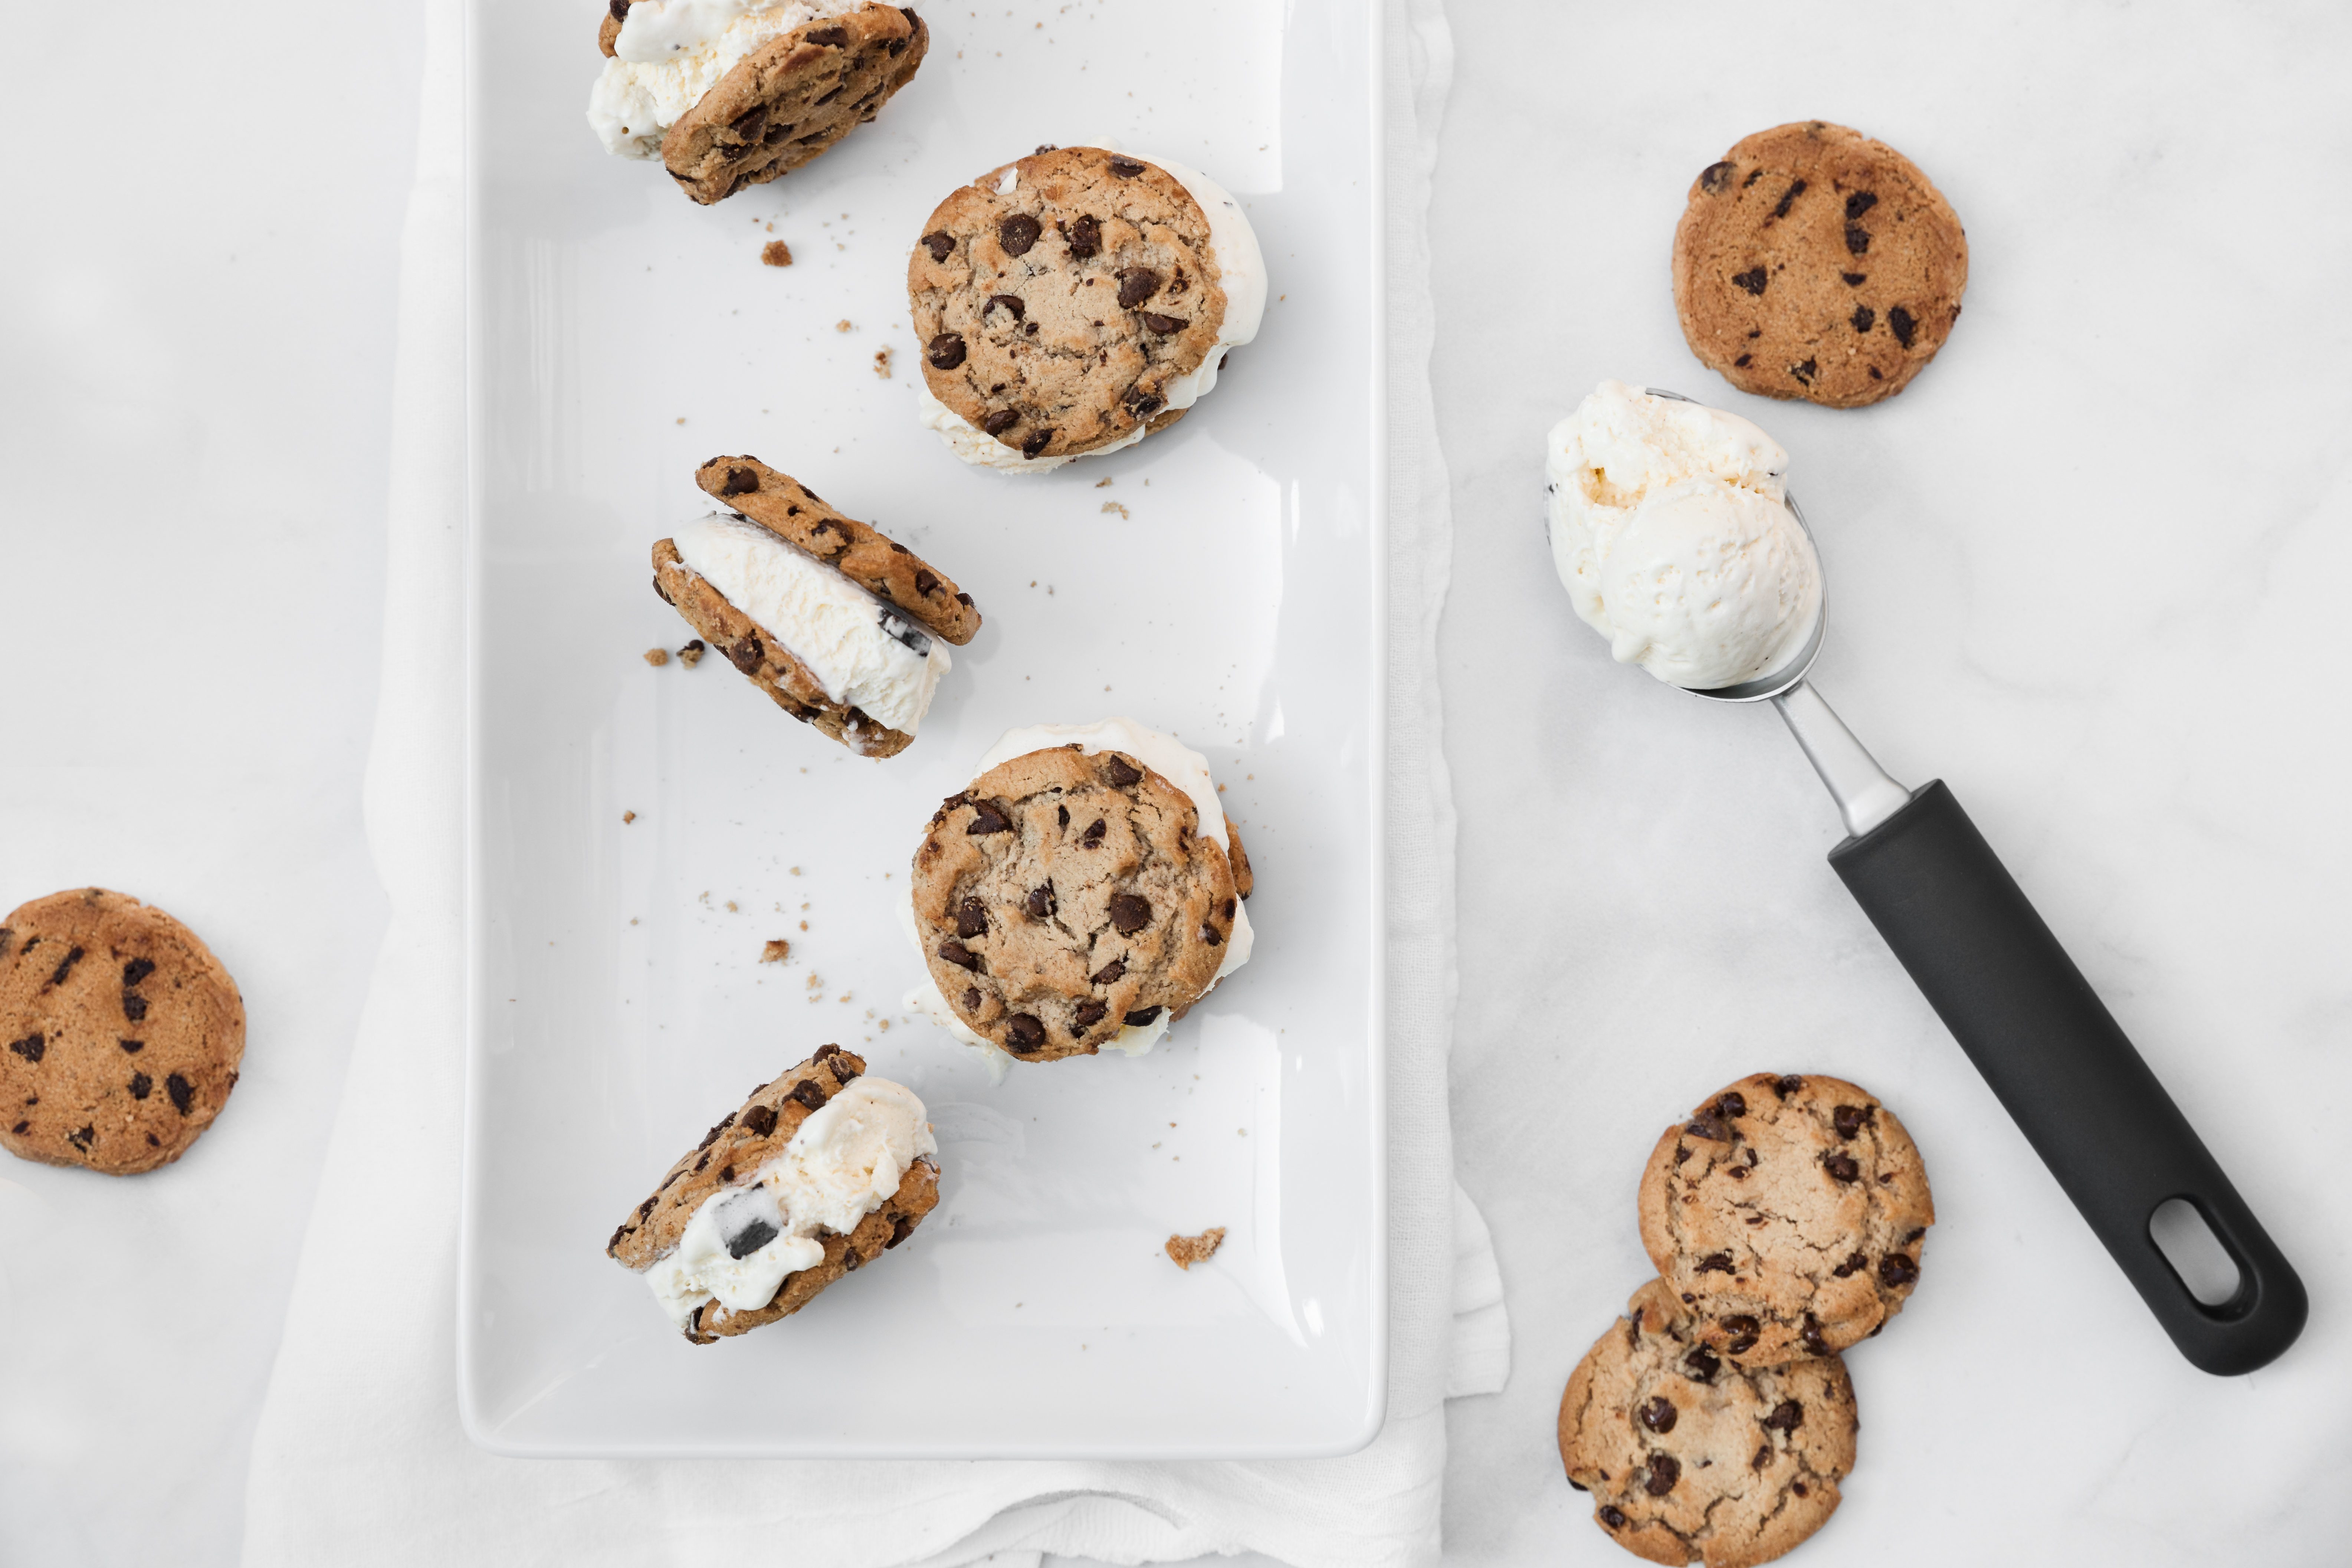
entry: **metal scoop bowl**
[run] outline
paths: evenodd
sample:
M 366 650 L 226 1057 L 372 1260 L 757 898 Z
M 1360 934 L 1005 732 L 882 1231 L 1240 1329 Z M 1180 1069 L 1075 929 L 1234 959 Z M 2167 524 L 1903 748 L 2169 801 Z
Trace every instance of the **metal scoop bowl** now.
M 1828 612 L 1825 577 L 1821 606 L 1807 643 L 1778 668 L 1758 679 L 1692 694 L 1723 703 L 1773 702 L 1838 805 L 1849 836 L 1829 853 L 1830 863 L 2184 1356 L 2206 1373 L 2245 1373 L 2273 1361 L 2297 1339 L 2308 1314 L 2307 1295 L 2297 1275 L 1942 780 L 1909 791 L 1885 772 L 1807 679 L 1825 637 Z M 1647 388 L 1654 396 L 1693 402 L 1668 390 Z M 1793 497 L 1788 509 L 1813 537 Z

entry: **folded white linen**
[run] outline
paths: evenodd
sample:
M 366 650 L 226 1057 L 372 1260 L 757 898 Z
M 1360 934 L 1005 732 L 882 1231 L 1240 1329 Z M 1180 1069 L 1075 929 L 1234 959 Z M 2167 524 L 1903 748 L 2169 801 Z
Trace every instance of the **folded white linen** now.
M 1297 1565 L 1423 1564 L 1437 1557 L 1446 1396 L 1498 1390 L 1508 1367 L 1508 1328 L 1486 1226 L 1454 1180 L 1445 1076 L 1454 996 L 1452 805 L 1440 743 L 1434 638 L 1450 556 L 1450 517 L 1426 370 L 1433 321 L 1423 224 L 1452 50 L 1440 0 L 1388 0 L 1390 582 L 1389 791 L 1391 1381 L 1386 1427 L 1367 1449 L 1341 1458 L 1270 1463 L 551 1461 L 496 1458 L 469 1445 L 457 1415 L 454 1294 L 463 1074 L 461 853 L 465 433 L 462 0 L 433 0 L 417 177 L 404 237 L 383 686 L 365 799 L 370 842 L 394 911 L 373 979 L 249 1472 L 244 1562 L 253 1565 L 656 1564 L 729 1557 L 842 1568 L 1034 1564 L 1042 1552 L 1153 1563 L 1251 1549 Z

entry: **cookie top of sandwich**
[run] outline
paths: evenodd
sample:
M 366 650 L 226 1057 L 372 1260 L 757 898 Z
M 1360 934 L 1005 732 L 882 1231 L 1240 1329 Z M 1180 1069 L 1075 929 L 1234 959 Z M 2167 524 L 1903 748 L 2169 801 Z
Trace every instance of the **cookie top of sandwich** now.
M 1197 808 L 1182 791 L 1123 751 L 1087 753 L 1072 744 L 1026 753 L 1003 763 L 942 804 L 914 858 L 912 897 L 917 932 L 931 978 L 963 1026 L 1015 1058 L 1034 1061 L 1097 1052 L 1127 1027 L 1149 1026 L 1164 1011 L 1181 1016 L 1216 980 L 1240 907 L 1223 847 L 1199 831 Z
M 932 212 L 909 258 L 907 286 L 928 389 L 950 412 L 1031 460 L 1073 457 L 1126 440 L 1168 408 L 1174 382 L 1199 371 L 1218 344 L 1227 306 L 1207 215 L 1181 179 L 1145 159 L 1094 148 L 1045 150 L 992 171 L 950 195 Z

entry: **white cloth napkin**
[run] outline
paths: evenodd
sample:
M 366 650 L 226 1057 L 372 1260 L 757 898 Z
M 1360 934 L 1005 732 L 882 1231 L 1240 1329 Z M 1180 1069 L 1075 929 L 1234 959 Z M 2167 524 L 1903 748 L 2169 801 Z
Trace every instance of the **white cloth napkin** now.
M 1454 997 L 1452 808 L 1440 744 L 1434 637 L 1451 552 L 1446 489 L 1426 372 L 1433 323 L 1423 221 L 1452 50 L 1440 0 L 1389 0 L 1388 104 L 1391 563 L 1389 794 L 1391 1364 L 1387 1427 L 1363 1452 L 1333 1460 L 1248 1463 L 530 1461 L 483 1454 L 464 1438 L 455 1407 L 455 1249 L 462 1097 L 461 741 L 465 366 L 462 0 L 431 5 L 417 179 L 407 216 L 394 429 L 384 670 L 365 802 L 370 843 L 394 913 L 376 966 L 252 1458 L 244 1558 L 248 1564 L 653 1564 L 731 1559 L 853 1568 L 982 1563 L 1032 1568 L 1046 1552 L 1136 1563 L 1252 1549 L 1298 1565 L 1424 1564 L 1437 1555 L 1446 1396 L 1499 1390 L 1508 1371 L 1508 1327 L 1486 1226 L 1453 1179 L 1445 1074 Z

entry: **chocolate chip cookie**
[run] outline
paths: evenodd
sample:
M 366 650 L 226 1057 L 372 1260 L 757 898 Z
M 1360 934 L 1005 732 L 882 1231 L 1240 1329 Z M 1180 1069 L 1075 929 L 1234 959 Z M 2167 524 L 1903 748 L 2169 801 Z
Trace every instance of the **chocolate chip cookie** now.
M 1819 121 L 1784 125 L 1747 137 L 1695 179 L 1674 240 L 1672 273 L 1675 306 L 1688 345 L 1702 361 L 1744 391 L 1841 407 L 1866 405 L 1899 392 L 1939 352 L 1959 314 L 1968 275 L 1968 247 L 1960 222 L 1926 174 L 1895 150 L 1850 129 Z
M 876 3 L 843 16 L 816 18 L 762 44 L 721 77 L 662 137 L 663 163 L 680 189 L 700 205 L 715 203 L 751 184 L 771 181 L 826 152 L 857 125 L 874 119 L 882 106 L 914 77 L 928 49 L 929 29 L 914 11 Z M 613 57 L 629 0 L 615 0 L 599 35 L 604 55 Z
M 1922 1245 L 1935 1211 L 1919 1152 L 1893 1112 L 1853 1084 L 1825 1076 L 1756 1074 L 1727 1088 L 1660 1136 L 1637 1194 L 1642 1239 L 1661 1277 L 1696 1317 L 1696 1337 L 1738 1366 L 1759 1367 L 1830 1355 L 1874 1333 L 1900 1309 L 1919 1278 Z
M 1148 161 L 1095 148 L 1047 150 L 997 169 L 952 195 L 932 213 L 908 259 L 908 289 L 926 386 L 949 411 L 1024 459 L 1051 462 L 1124 443 L 1142 430 L 1162 429 L 1184 410 L 1171 405 L 1176 382 L 1198 373 L 1218 343 L 1227 305 L 1206 215 L 1181 181 Z
M 1742 1568 L 1773 1560 L 1809 1538 L 1838 1507 L 1841 1482 L 1855 1462 L 1858 1419 L 1853 1391 L 1843 1362 L 1834 1355 L 1773 1369 L 1744 1368 L 1727 1363 L 1690 1332 L 1691 1324 L 1663 1281 L 1652 1280 L 1633 1294 L 1627 1316 L 1603 1334 L 1571 1374 L 1557 1421 L 1559 1450 L 1570 1486 L 1593 1495 L 1596 1522 L 1625 1549 L 1653 1563 Z
M 827 1045 L 771 1082 L 756 1088 L 743 1105 L 709 1131 L 698 1146 L 675 1163 L 653 1194 L 639 1204 L 614 1232 L 605 1253 L 631 1269 L 643 1272 L 677 1247 L 688 1226 L 705 1202 L 744 1181 L 784 1152 L 807 1119 L 866 1072 L 865 1059 L 835 1045 Z M 797 1311 L 833 1282 L 903 1243 L 938 1202 L 939 1167 L 926 1157 L 908 1167 L 895 1194 L 847 1233 L 822 1233 L 823 1261 L 785 1276 L 771 1302 L 761 1308 L 731 1310 L 714 1301 L 697 1308 L 682 1326 L 686 1338 L 699 1345 L 740 1334 Z
M 1180 1018 L 1215 980 L 1239 909 L 1234 878 L 1223 847 L 1198 832 L 1198 810 L 1181 790 L 1124 752 L 1088 753 L 1072 745 L 1029 752 L 1003 763 L 942 804 L 913 859 L 913 909 L 930 977 L 964 1025 L 1015 1058 L 1034 1062 L 1097 1052 L 1128 1026 L 1149 1026 L 1164 1010 Z
M 225 968 L 195 935 L 171 916 L 126 895 L 93 888 L 58 893 L 25 904 L 0 923 L 0 1144 L 21 1158 L 123 1175 L 148 1171 L 178 1159 L 220 1112 L 237 1079 L 245 1039 L 245 1015 L 239 992 Z

